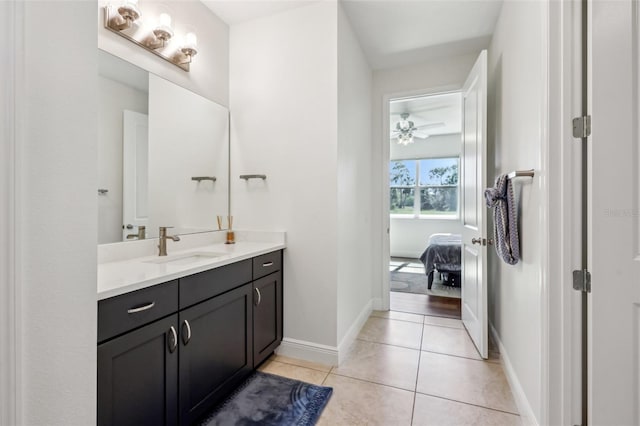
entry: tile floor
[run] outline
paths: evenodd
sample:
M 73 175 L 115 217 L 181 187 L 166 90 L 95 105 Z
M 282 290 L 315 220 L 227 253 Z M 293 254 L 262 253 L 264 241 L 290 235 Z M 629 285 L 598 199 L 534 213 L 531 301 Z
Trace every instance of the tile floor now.
M 456 425 L 521 425 L 520 419 L 496 349 L 491 347 L 490 359 L 486 362 L 480 359 L 460 320 L 398 312 L 382 312 L 374 311 L 340 366 L 331 367 L 276 355 L 267 360 L 259 369 L 266 372 L 296 379 L 311 383 L 333 387 L 334 392 L 319 421 L 318 425 Z

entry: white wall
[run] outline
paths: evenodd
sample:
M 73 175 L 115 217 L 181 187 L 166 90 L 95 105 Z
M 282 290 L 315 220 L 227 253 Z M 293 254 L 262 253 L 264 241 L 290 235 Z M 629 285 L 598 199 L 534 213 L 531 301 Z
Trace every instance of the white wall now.
M 371 306 L 372 293 L 371 284 L 373 271 L 371 245 L 371 214 L 370 210 L 373 188 L 369 183 L 372 169 L 371 139 L 372 73 L 352 28 L 341 6 L 338 6 L 338 162 L 337 167 L 338 183 L 337 187 L 338 201 L 338 238 L 337 242 L 338 264 L 338 318 L 337 341 L 348 345 L 350 335 L 349 330 L 353 326 L 355 332 L 359 331 L 359 315 L 368 314 L 367 308 Z
M 83 1 L 56 2 L 30 1 L 19 3 L 18 23 L 23 26 L 16 33 L 22 43 L 16 54 L 19 59 L 15 86 L 17 91 L 17 200 L 16 257 L 19 294 L 17 301 L 19 336 L 19 366 L 18 425 L 94 425 L 96 418 L 96 354 L 97 194 L 97 71 L 95 3 Z
M 545 196 L 542 186 L 541 154 L 544 138 L 546 80 L 545 55 L 545 5 L 541 2 L 505 2 L 489 49 L 488 72 L 488 140 L 489 144 L 488 181 L 498 174 L 518 169 L 536 169 L 536 176 L 533 180 L 519 179 L 513 183 L 519 207 L 521 249 L 522 261 L 513 267 L 500 261 L 493 250 L 489 250 L 489 275 L 490 321 L 503 344 L 518 381 L 536 418 L 540 423 L 543 402 L 541 398 L 541 304 L 543 255 L 542 234 L 548 227 L 543 209 Z M 490 221 L 488 229 L 493 230 L 493 225 Z
M 105 77 L 99 75 L 98 79 L 99 89 L 98 150 L 98 187 L 108 189 L 109 193 L 98 197 L 98 244 L 122 241 L 122 178 L 123 148 L 122 144 L 123 136 L 123 110 L 131 110 L 144 114 L 148 114 L 148 94 L 136 89 Z
M 391 217 L 390 222 L 390 255 L 396 257 L 418 258 L 423 253 L 427 246 L 428 237 L 435 233 L 449 233 L 460 234 L 462 230 L 462 225 L 459 218 L 449 219 L 436 219 Z M 459 157 L 461 152 L 461 134 L 435 135 L 423 140 L 418 140 L 414 143 L 406 146 L 397 144 L 393 139 L 390 143 L 390 160 L 411 159 L 430 157 L 434 158 L 443 157 Z
M 412 258 L 416 259 L 420 257 L 427 247 L 427 242 L 430 235 L 437 233 L 446 233 L 461 234 L 461 225 L 458 219 L 418 219 L 390 218 L 390 256 L 397 257 Z
M 102 8 L 96 13 L 98 22 L 98 47 L 161 77 L 193 91 L 218 103 L 227 106 L 229 101 L 229 27 L 198 0 L 169 0 L 161 2 L 154 0 L 140 0 L 138 4 L 144 19 L 157 18 L 161 12 L 167 10 L 172 15 L 172 25 L 176 35 L 194 31 L 198 38 L 198 54 L 194 57 L 190 68 L 190 72 L 186 72 L 105 28 Z M 106 0 L 99 0 L 100 7 L 115 2 Z
M 337 259 L 338 224 L 337 169 L 337 3 L 319 2 L 314 4 L 231 26 L 230 85 L 232 119 L 231 172 L 232 197 L 231 208 L 237 229 L 286 230 L 287 246 L 284 257 L 284 339 L 294 339 L 335 348 L 337 340 Z M 267 180 L 239 180 L 238 174 L 266 173 Z
M 380 305 L 384 299 L 382 288 L 383 277 L 388 273 L 388 261 L 390 253 L 385 250 L 386 229 L 391 227 L 388 210 L 383 211 L 383 205 L 389 205 L 385 199 L 388 195 L 388 164 L 383 163 L 383 158 L 389 151 L 388 124 L 385 119 L 385 103 L 391 95 L 395 96 L 424 94 L 435 91 L 448 91 L 460 89 L 477 58 L 477 53 L 467 55 L 437 59 L 423 64 L 407 67 L 373 71 L 372 148 L 372 165 L 373 169 L 371 185 L 374 190 L 372 200 L 372 245 L 374 264 L 375 269 L 377 264 L 379 269 L 373 274 L 373 293 L 375 298 L 379 299 Z

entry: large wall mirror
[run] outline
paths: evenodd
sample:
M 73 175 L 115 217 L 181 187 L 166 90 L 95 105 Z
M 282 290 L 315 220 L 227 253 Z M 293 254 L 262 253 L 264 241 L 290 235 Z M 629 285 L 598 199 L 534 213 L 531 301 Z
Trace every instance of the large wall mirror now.
M 227 108 L 99 49 L 99 165 L 98 200 L 99 244 L 158 237 L 158 227 L 173 226 L 172 235 L 225 229 L 226 221 L 219 227 L 216 217 L 229 215 L 229 113 Z

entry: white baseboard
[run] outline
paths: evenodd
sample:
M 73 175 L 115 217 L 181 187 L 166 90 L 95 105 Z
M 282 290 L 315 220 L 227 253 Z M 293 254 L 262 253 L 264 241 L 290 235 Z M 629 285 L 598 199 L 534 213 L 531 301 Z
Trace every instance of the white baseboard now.
M 362 327 L 369 317 L 372 311 L 372 306 L 376 303 L 375 299 L 371 299 L 364 307 L 343 338 L 338 347 L 329 346 L 312 342 L 289 338 L 285 338 L 275 352 L 279 355 L 315 362 L 327 365 L 335 366 L 339 365 L 340 360 L 344 358 L 346 352 L 358 335 Z
M 365 305 L 358 316 L 352 324 L 345 335 L 342 339 L 338 346 L 338 360 L 339 362 L 343 360 L 345 356 L 347 351 L 358 335 L 361 329 L 369 317 L 372 311 L 373 299 L 371 299 Z
M 290 338 L 284 338 L 280 346 L 277 348 L 276 353 L 279 355 L 310 361 L 333 366 L 337 366 L 339 360 L 338 349 L 339 348 Z
M 527 398 L 510 361 L 509 356 L 496 330 L 492 324 L 489 324 L 491 334 L 499 349 L 501 360 L 505 374 L 511 388 L 515 402 L 521 417 L 522 426 L 539 426 L 532 408 Z
M 384 310 L 383 306 L 383 302 L 382 298 L 373 298 L 372 301 L 372 310 Z
M 416 259 L 416 252 L 414 251 L 409 251 L 405 252 L 399 251 L 400 252 L 395 252 L 391 254 L 390 253 L 390 257 L 395 257 L 411 259 Z

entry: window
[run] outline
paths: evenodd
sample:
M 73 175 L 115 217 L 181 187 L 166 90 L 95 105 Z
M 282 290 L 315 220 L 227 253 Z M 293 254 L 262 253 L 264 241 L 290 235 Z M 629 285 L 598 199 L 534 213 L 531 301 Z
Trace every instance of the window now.
M 417 218 L 422 217 L 428 217 L 453 218 L 458 217 L 458 186 L 459 157 L 451 158 L 430 158 L 411 160 L 391 160 L 390 165 L 390 214 L 406 216 Z

